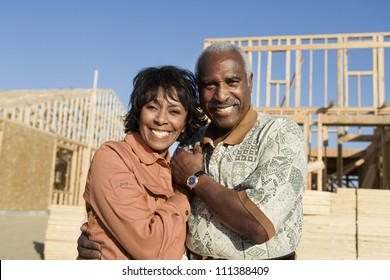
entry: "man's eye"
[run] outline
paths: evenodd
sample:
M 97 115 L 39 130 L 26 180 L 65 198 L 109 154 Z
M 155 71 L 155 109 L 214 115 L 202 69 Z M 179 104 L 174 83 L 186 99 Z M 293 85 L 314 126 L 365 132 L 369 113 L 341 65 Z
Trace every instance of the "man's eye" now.
M 211 81 L 204 81 L 203 84 L 203 88 L 205 88 L 209 90 L 211 90 L 215 88 L 215 83 L 214 83 Z
M 206 89 L 211 90 L 215 89 L 216 86 L 212 84 L 208 84 L 210 85 L 205 86 Z
M 226 82 L 226 84 L 233 86 L 237 85 L 241 82 L 240 81 L 239 79 L 228 79 Z

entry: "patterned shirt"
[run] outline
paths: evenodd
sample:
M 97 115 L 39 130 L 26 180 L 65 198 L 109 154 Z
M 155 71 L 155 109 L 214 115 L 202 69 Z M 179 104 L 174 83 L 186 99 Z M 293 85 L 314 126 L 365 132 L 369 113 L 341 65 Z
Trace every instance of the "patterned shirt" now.
M 196 254 L 217 258 L 230 259 L 265 259 L 283 256 L 296 250 L 301 236 L 303 215 L 302 210 L 302 199 L 306 183 L 306 169 L 307 161 L 306 152 L 302 130 L 294 121 L 285 118 L 269 116 L 261 113 L 257 113 L 251 108 L 250 113 L 254 116 L 253 121 L 247 131 L 235 130 L 223 141 L 214 147 L 212 140 L 203 139 L 203 147 L 206 173 L 215 180 L 227 188 L 236 190 L 241 197 L 246 194 L 250 201 L 254 203 L 271 226 L 271 230 L 262 224 L 271 238 L 267 242 L 256 245 L 246 238 L 224 226 L 209 210 L 205 204 L 195 194 L 191 202 L 192 212 L 188 221 L 189 230 L 186 243 L 187 247 Z M 228 144 L 230 138 L 230 142 L 238 142 L 232 139 L 240 139 L 238 143 Z M 206 134 L 211 131 L 210 126 L 206 130 Z M 239 133 L 243 134 L 241 140 Z

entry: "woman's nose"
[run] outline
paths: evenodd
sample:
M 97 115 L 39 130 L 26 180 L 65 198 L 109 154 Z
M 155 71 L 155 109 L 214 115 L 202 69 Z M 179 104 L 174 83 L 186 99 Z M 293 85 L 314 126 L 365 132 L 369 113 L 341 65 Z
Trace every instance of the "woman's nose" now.
M 160 110 L 156 115 L 154 121 L 160 125 L 167 123 L 167 112 L 164 111 L 166 110 Z

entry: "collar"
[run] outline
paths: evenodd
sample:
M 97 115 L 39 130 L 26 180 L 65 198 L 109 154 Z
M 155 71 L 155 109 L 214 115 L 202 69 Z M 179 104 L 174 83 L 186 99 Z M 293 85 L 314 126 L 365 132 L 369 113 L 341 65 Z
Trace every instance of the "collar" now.
M 256 122 L 257 118 L 257 113 L 252 106 L 251 106 L 247 113 L 237 126 L 230 132 L 226 138 L 221 141 L 225 144 L 232 145 L 238 144 L 242 142 L 247 134 Z M 214 137 L 214 131 L 218 129 L 216 126 L 211 123 L 206 130 L 205 135 L 203 141 L 203 145 L 208 143 L 214 146 L 213 143 L 216 139 Z
M 158 153 L 154 152 L 144 141 L 140 135 L 139 132 L 129 132 L 125 137 L 124 141 L 128 143 L 131 147 L 141 162 L 147 164 L 145 165 L 149 165 L 162 160 L 167 163 L 168 166 L 170 162 L 170 156 L 169 149 L 165 158 L 161 157 Z

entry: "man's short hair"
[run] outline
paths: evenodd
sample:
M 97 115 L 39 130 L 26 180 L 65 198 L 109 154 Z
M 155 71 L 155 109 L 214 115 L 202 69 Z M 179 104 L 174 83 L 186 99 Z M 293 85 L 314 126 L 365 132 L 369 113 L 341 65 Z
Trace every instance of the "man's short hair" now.
M 196 61 L 195 68 L 195 75 L 198 80 L 199 78 L 199 63 L 202 58 L 206 55 L 212 53 L 217 53 L 235 51 L 242 57 L 246 74 L 248 82 L 250 77 L 252 73 L 251 65 L 247 54 L 243 49 L 229 42 L 223 41 L 219 41 L 213 43 L 203 50 L 198 57 Z

